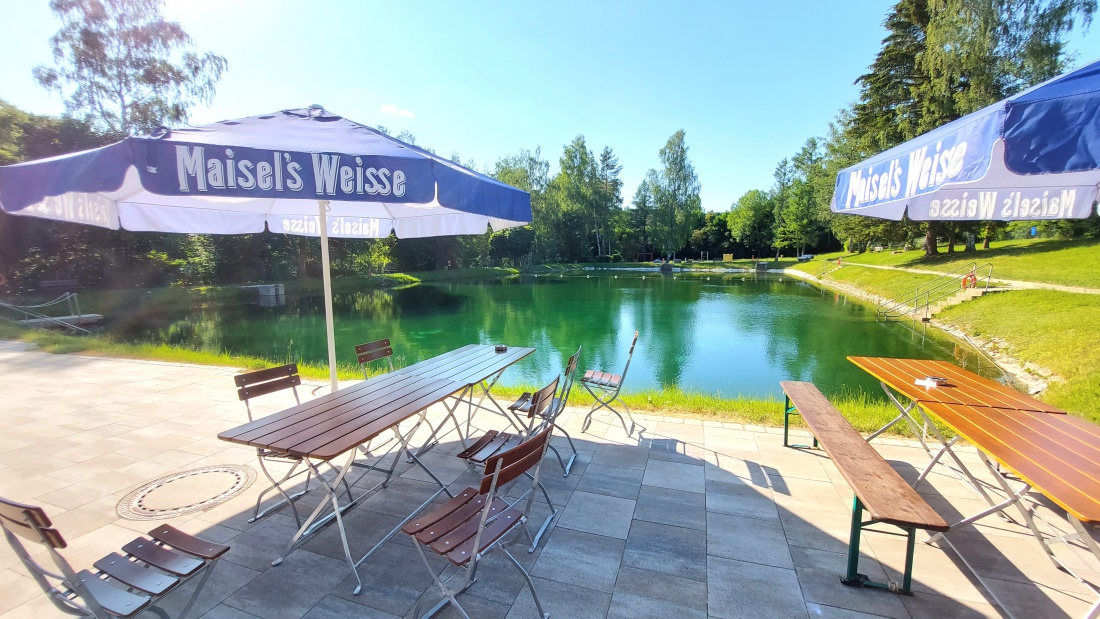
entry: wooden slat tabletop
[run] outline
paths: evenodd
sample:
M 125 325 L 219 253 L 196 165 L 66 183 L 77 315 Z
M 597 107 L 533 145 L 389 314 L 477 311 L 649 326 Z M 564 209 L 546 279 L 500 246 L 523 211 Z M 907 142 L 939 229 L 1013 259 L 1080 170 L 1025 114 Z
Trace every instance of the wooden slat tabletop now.
M 1042 412 L 935 402 L 922 402 L 921 406 L 967 440 L 995 459 L 1079 520 L 1092 523 L 1100 522 L 1100 427 L 1070 415 L 1053 415 Z
M 339 390 L 280 412 L 270 415 L 219 434 L 219 439 L 321 460 L 329 460 L 367 441 L 418 412 L 456 392 L 490 377 L 534 352 L 533 348 L 511 348 L 498 354 L 492 345 L 470 345 Z
M 1033 398 L 1004 385 L 978 375 L 945 361 L 849 356 L 849 360 L 881 381 L 912 400 L 920 402 L 937 402 L 975 406 L 986 406 L 1010 409 L 1065 414 L 1062 410 Z M 945 377 L 949 383 L 935 388 L 928 388 L 914 384 L 914 380 L 923 379 L 932 376 Z

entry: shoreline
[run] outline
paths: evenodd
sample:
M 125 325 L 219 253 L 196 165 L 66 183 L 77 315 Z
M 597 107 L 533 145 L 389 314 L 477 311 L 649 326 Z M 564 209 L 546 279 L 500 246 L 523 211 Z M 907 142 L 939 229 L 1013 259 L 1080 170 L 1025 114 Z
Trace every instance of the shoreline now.
M 1046 391 L 1052 381 L 1059 379 L 1055 372 L 1032 363 L 1025 362 L 1004 352 L 998 348 L 996 342 L 968 334 L 953 324 L 932 318 L 928 323 L 946 334 L 971 346 L 991 360 L 1016 383 L 1025 387 L 1028 394 L 1035 395 Z M 841 283 L 824 281 L 820 278 L 800 270 L 784 268 L 775 272 L 795 277 L 822 287 L 849 295 L 876 305 L 889 299 L 868 292 L 857 287 Z

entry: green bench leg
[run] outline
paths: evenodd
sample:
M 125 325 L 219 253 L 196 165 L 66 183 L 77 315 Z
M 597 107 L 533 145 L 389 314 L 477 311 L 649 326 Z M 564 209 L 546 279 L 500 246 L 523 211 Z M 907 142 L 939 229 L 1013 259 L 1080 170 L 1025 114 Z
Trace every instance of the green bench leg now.
M 783 444 L 785 447 L 800 448 L 810 448 L 810 445 L 798 444 L 789 444 L 788 438 L 789 430 L 789 417 L 793 414 L 797 415 L 800 414 L 795 406 L 792 405 L 789 396 L 785 396 L 784 413 L 784 437 Z M 817 448 L 819 444 L 816 435 L 813 438 L 813 448 Z
M 863 528 L 876 523 L 876 521 L 862 522 L 863 505 L 857 496 L 853 500 L 853 508 L 847 568 L 847 574 L 840 579 L 842 584 L 854 587 L 865 587 L 881 589 L 900 594 L 913 596 L 911 589 L 916 530 L 912 528 L 904 528 L 907 544 L 905 570 L 900 588 L 896 582 L 882 583 L 869 580 L 866 575 L 858 573 L 859 551 L 861 535 Z

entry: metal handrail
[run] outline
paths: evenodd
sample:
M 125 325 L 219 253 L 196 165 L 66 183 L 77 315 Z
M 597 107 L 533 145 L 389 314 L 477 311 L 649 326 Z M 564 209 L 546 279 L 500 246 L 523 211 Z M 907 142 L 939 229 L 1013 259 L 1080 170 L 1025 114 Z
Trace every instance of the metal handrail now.
M 38 312 L 30 308 L 38 308 L 57 304 L 64 301 L 69 301 L 71 306 L 71 299 L 67 298 L 69 295 L 76 296 L 72 293 L 67 293 L 54 301 L 46 304 L 31 306 L 20 306 L 0 301 L 0 308 L 8 310 L 23 315 L 23 320 L 37 319 L 43 322 L 37 324 L 49 323 L 64 328 L 86 334 L 92 333 L 88 330 L 71 323 Z M 25 325 L 27 324 L 19 320 L 0 315 L 0 318 L 9 322 Z
M 963 288 L 979 288 L 979 282 L 984 282 L 982 288 L 987 290 L 990 286 L 993 267 L 992 262 L 979 265 L 975 262 L 959 266 L 931 281 L 918 286 L 912 291 L 899 297 L 881 302 L 877 309 L 877 316 L 883 320 L 899 318 L 923 311 L 926 317 L 931 305 L 945 298 L 958 294 Z M 984 275 L 979 277 L 978 272 L 984 270 Z

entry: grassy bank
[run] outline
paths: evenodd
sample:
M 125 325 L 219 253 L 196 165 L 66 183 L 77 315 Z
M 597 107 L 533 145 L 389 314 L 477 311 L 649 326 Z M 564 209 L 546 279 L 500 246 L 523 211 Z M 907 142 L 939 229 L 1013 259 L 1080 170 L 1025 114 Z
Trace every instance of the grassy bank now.
M 822 280 L 856 287 L 872 294 L 889 298 L 899 298 L 908 295 L 919 286 L 935 280 L 937 276 L 887 270 L 861 268 L 857 266 L 843 267 L 825 274 Z M 818 261 L 803 263 L 798 263 L 786 266 L 786 269 L 797 270 L 815 276 L 821 275 L 823 263 Z M 830 261 L 829 265 L 835 265 L 835 261 Z
M 1051 382 L 1050 388 L 1039 397 L 1054 405 L 1082 416 L 1096 423 L 1100 423 L 1100 333 L 1095 326 L 1100 323 L 1100 296 L 1037 290 L 1022 290 L 988 295 L 946 310 L 936 318 L 953 325 L 965 332 L 983 338 L 1013 357 L 1052 370 L 1063 380 Z
M 833 260 L 841 256 L 849 263 L 910 268 L 947 272 L 974 262 L 981 264 L 992 261 L 994 268 L 993 274 L 995 278 L 1100 288 L 1100 275 L 1094 267 L 1100 262 L 1100 240 L 1088 239 L 1065 241 L 1050 239 L 993 241 L 989 250 L 978 249 L 974 252 L 946 253 L 946 246 L 940 246 L 940 255 L 928 257 L 919 249 L 895 253 L 888 251 L 857 254 L 837 253 L 828 254 L 818 257 Z

